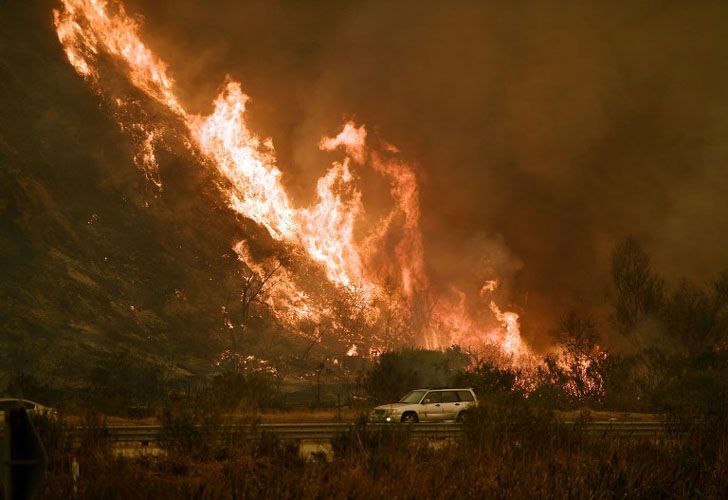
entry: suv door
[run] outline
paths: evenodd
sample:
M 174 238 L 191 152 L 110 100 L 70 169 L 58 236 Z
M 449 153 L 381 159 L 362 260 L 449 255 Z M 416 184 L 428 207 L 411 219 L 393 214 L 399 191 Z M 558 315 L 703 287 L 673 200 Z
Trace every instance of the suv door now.
M 456 420 L 459 412 L 464 408 L 456 391 L 442 391 L 442 398 L 443 420 Z
M 443 419 L 442 402 L 442 394 L 438 391 L 429 391 L 422 400 L 419 420 L 421 421 L 438 421 Z

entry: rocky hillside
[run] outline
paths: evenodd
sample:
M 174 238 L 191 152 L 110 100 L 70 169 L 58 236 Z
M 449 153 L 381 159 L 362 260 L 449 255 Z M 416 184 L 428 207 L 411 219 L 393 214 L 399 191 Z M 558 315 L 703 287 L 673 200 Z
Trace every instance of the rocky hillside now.
M 176 373 L 200 373 L 210 369 L 218 355 L 230 345 L 220 309 L 235 302 L 242 268 L 230 246 L 241 237 L 262 237 L 259 230 L 235 218 L 200 165 L 186 155 L 167 151 L 159 159 L 162 190 L 155 186 L 133 165 L 133 147 L 105 112 L 97 97 L 66 62 L 52 27 L 52 1 L 3 3 L 0 9 L 0 175 L 0 371 L 5 379 L 21 372 L 73 383 L 93 367 L 125 357 L 144 363 L 163 364 Z

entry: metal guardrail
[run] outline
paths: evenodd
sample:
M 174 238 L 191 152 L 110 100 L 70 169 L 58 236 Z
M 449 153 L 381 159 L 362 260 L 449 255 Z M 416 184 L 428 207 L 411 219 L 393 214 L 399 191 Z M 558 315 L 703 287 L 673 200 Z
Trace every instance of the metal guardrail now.
M 647 437 L 663 435 L 674 429 L 665 422 L 656 421 L 638 422 L 600 421 L 593 421 L 583 424 L 584 428 L 588 433 L 595 434 L 601 434 L 626 437 Z M 564 422 L 568 425 L 578 425 L 574 422 Z
M 320 440 L 328 440 L 340 434 L 352 431 L 357 427 L 352 423 L 296 423 L 282 424 L 252 424 L 224 425 L 206 428 L 196 427 L 201 432 L 206 432 L 222 439 L 231 439 L 248 440 L 258 439 L 265 434 L 270 434 L 283 441 Z M 163 431 L 163 426 L 110 426 L 103 429 L 93 429 L 75 428 L 70 431 L 74 440 L 80 440 L 86 432 L 91 432 L 120 445 L 140 444 L 144 446 L 159 442 L 166 437 L 174 438 L 176 432 L 183 432 L 183 429 Z M 367 425 L 367 430 L 400 432 L 414 439 L 458 439 L 464 435 L 465 430 L 462 424 L 456 423 L 380 424 L 372 423 Z M 591 434 L 618 437 L 657 437 L 667 433 L 668 427 L 664 422 L 629 422 L 607 421 L 584 423 L 584 430 Z M 582 425 L 574 422 L 563 422 L 567 426 Z
M 302 423 L 298 424 L 253 424 L 225 425 L 210 427 L 197 427 L 196 430 L 223 438 L 246 440 L 259 439 L 265 434 L 270 434 L 281 440 L 287 441 L 306 440 L 329 440 L 339 434 L 346 433 L 354 430 L 357 426 L 352 423 Z M 177 432 L 185 432 L 181 429 L 164 429 L 160 426 L 112 426 L 92 431 L 116 443 L 139 443 L 146 444 L 156 442 L 168 437 L 173 438 Z M 424 423 L 407 425 L 395 424 L 367 424 L 367 430 L 387 430 L 402 433 L 414 438 L 426 438 L 430 439 L 457 438 L 461 436 L 463 432 L 462 426 L 458 424 L 438 423 Z M 71 431 L 74 438 L 79 440 L 88 430 L 81 428 L 76 428 Z

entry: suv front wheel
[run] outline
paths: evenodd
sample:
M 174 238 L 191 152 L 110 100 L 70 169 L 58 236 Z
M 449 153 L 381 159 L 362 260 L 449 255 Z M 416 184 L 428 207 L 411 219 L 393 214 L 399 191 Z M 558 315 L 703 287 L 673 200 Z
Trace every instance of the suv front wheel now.
M 418 422 L 418 418 L 415 412 L 407 412 L 402 415 L 401 420 L 402 423 L 416 423 Z

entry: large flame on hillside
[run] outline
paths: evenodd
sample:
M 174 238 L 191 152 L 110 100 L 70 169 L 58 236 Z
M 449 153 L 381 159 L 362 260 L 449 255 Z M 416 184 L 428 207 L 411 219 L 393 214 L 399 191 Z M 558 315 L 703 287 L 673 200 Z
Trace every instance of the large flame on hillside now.
M 501 310 L 491 296 L 498 285 L 494 277 L 481 288 L 479 316 L 470 313 L 465 293 L 453 286 L 445 293 L 435 293 L 425 270 L 424 252 L 420 227 L 419 189 L 415 170 L 400 158 L 397 149 L 382 140 L 370 141 L 365 127 L 348 121 L 337 135 L 321 139 L 320 149 L 342 155 L 317 182 L 314 204 L 306 207 L 295 206 L 283 186 L 272 142 L 261 138 L 249 129 L 245 116 L 248 98 L 237 81 L 228 80 L 215 100 L 213 112 L 207 117 L 188 113 L 178 98 L 166 66 L 139 38 L 137 22 L 126 14 L 122 4 L 100 0 L 61 0 L 62 7 L 53 12 L 56 32 L 71 66 L 107 100 L 117 121 L 139 147 L 135 160 L 152 182 L 162 187 L 156 167 L 155 148 L 164 147 L 166 129 L 163 123 L 150 117 L 140 103 L 107 84 L 108 62 L 136 89 L 153 100 L 182 124 L 188 135 L 187 144 L 214 166 L 226 182 L 224 188 L 231 209 L 263 226 L 272 238 L 288 246 L 292 254 L 303 255 L 320 266 L 326 278 L 342 297 L 356 297 L 358 325 L 382 330 L 358 348 L 348 339 L 341 339 L 353 352 L 376 352 L 395 344 L 403 327 L 414 331 L 415 342 L 435 349 L 457 344 L 468 348 L 491 343 L 515 359 L 529 356 L 529 350 L 520 338 L 518 314 Z M 333 306 L 324 306 L 298 286 L 293 270 L 277 261 L 255 261 L 245 242 L 239 242 L 234 249 L 251 273 L 261 276 L 276 270 L 275 286 L 265 298 L 278 319 L 296 332 L 302 322 L 321 324 L 327 316 L 335 328 L 352 318 L 336 318 Z M 372 169 L 389 185 L 392 207 L 383 217 L 363 227 L 364 201 L 358 182 L 361 169 Z M 372 149 L 371 142 L 382 145 Z

